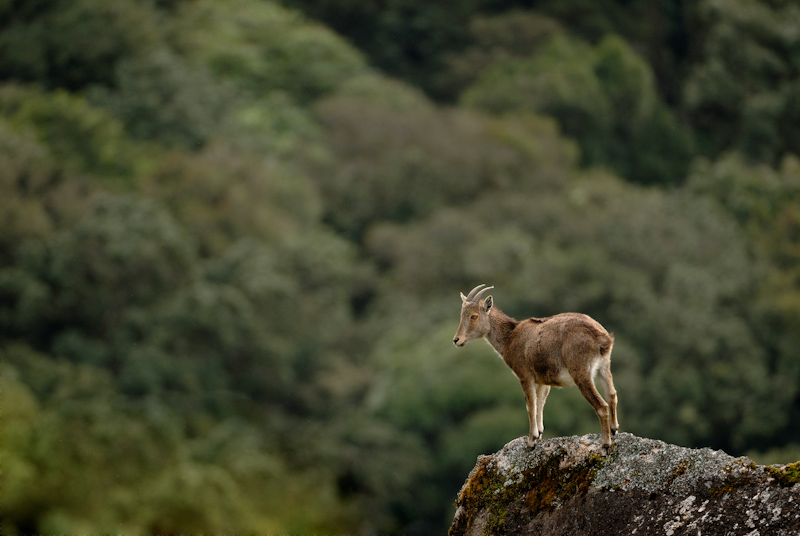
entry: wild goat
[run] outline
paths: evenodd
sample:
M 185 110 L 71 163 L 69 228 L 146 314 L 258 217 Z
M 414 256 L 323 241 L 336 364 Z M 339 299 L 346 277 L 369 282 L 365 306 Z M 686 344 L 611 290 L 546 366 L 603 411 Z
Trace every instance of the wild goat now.
M 602 325 L 587 315 L 576 313 L 564 313 L 544 318 L 531 318 L 518 322 L 493 306 L 492 295 L 480 300 L 482 294 L 493 287 L 476 286 L 466 297 L 461 293 L 462 304 L 460 324 L 453 340 L 457 348 L 474 339 L 485 338 L 519 379 L 525 396 L 530 428 L 527 443 L 532 449 L 543 432 L 543 408 L 552 385 L 559 387 L 576 385 L 595 410 L 601 426 L 603 452 L 607 454 L 618 429 L 617 412 L 617 396 L 610 369 L 610 359 L 614 338 Z M 601 397 L 593 382 L 596 375 L 599 379 L 607 396 L 608 403 Z

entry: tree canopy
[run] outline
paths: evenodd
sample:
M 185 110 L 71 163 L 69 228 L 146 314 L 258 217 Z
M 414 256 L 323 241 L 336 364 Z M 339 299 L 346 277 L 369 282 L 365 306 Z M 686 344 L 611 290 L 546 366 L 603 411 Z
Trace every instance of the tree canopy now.
M 517 319 L 577 310 L 591 315 L 616 335 L 613 366 L 623 430 L 687 446 L 719 448 L 772 463 L 800 458 L 800 152 L 797 146 L 800 13 L 795 3 L 774 1 L 512 1 L 386 2 L 274 0 L 7 1 L 0 6 L 0 388 L 3 534 L 66 533 L 440 534 L 451 520 L 453 500 L 475 457 L 527 432 L 524 400 L 513 375 L 485 344 L 456 349 L 450 342 L 458 322 L 459 294 L 481 283 L 493 285 L 496 305 Z M 548 435 L 598 432 L 596 417 L 576 389 L 553 392 L 545 409 Z

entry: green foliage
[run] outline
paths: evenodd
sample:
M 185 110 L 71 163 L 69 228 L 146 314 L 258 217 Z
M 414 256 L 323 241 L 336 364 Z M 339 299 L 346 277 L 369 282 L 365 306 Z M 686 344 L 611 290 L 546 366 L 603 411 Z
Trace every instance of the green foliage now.
M 800 447 L 796 444 L 790 444 L 783 447 L 773 448 L 765 452 L 753 451 L 748 452 L 747 456 L 754 460 L 758 464 L 766 465 L 767 464 L 790 464 L 800 459 Z
M 320 142 L 321 134 L 319 126 L 313 118 L 311 111 L 294 103 L 290 96 L 285 93 L 276 91 L 260 99 L 243 102 L 228 120 L 233 122 L 230 134 L 236 146 L 257 153 L 264 153 L 272 155 L 283 160 L 307 160 L 316 161 L 324 159 L 326 153 Z
M 12 130 L 3 120 L 0 124 L 0 213 L 2 217 L 0 226 L 3 230 L 1 245 L 3 257 L 10 256 L 24 239 L 45 237 L 53 230 L 54 224 L 51 217 L 55 204 L 49 194 L 54 182 L 57 182 L 55 169 L 49 160 L 47 152 L 30 134 L 22 135 Z
M 405 221 L 430 212 L 452 199 L 462 202 L 473 198 L 487 188 L 510 188 L 537 180 L 545 183 L 556 178 L 574 159 L 574 149 L 558 137 L 552 123 L 537 117 L 526 116 L 501 120 L 459 110 L 442 110 L 423 100 L 413 109 L 401 109 L 343 95 L 320 102 L 317 108 L 318 116 L 328 135 L 327 143 L 336 157 L 331 163 L 333 169 L 325 168 L 317 171 L 319 185 L 325 197 L 329 220 L 339 229 L 359 239 L 372 222 L 383 220 Z M 534 179 L 536 173 L 542 172 L 542 178 Z
M 519 110 L 525 110 L 558 116 L 567 134 L 575 135 L 582 129 L 607 130 L 610 119 L 610 104 L 594 71 L 591 59 L 591 50 L 586 44 L 558 36 L 532 58 L 512 59 L 491 66 L 464 95 L 464 103 L 479 107 L 498 114 Z M 509 85 L 508 79 L 515 81 Z
M 501 115 L 525 111 L 549 115 L 557 118 L 564 133 L 579 140 L 585 164 L 606 164 L 626 178 L 641 183 L 676 183 L 684 177 L 689 157 L 689 138 L 658 97 L 651 69 L 623 40 L 613 36 L 607 37 L 594 48 L 559 33 L 531 55 L 511 55 L 499 58 L 485 68 L 475 82 L 462 94 L 462 103 Z
M 205 63 L 217 75 L 233 83 L 240 89 L 260 97 L 274 91 L 282 91 L 302 103 L 307 103 L 331 91 L 344 80 L 366 70 L 365 62 L 357 51 L 325 27 L 305 20 L 301 15 L 272 3 L 249 0 L 222 2 L 206 0 L 183 5 L 177 23 L 177 41 L 180 48 Z
M 751 260 L 735 224 L 711 204 L 689 199 L 684 194 L 632 189 L 601 176 L 574 183 L 567 191 L 525 199 L 513 194 L 478 201 L 445 219 L 437 215 L 377 242 L 393 241 L 382 259 L 391 278 L 405 288 L 449 288 L 448 282 L 482 281 L 489 277 L 500 288 L 507 289 L 505 300 L 496 295 L 497 306 L 516 316 L 574 310 L 588 312 L 613 329 L 629 348 L 619 358 L 630 383 L 618 382 L 619 392 L 637 393 L 640 382 L 655 389 L 645 400 L 620 401 L 627 429 L 646 435 L 658 434 L 674 442 L 691 443 L 702 437 L 720 437 L 720 431 L 736 426 L 736 433 L 725 438 L 725 448 L 736 447 L 784 424 L 775 408 L 791 401 L 793 389 L 778 396 L 769 385 L 782 385 L 782 375 L 772 371 L 757 342 L 758 328 L 748 324 L 749 315 L 730 308 L 729 303 L 747 303 L 759 278 L 758 263 Z M 443 242 L 451 245 L 441 269 L 430 261 Z M 446 221 L 461 233 L 443 240 L 441 230 Z M 678 415 L 671 409 L 689 401 L 694 410 Z M 714 420 L 698 418 L 715 407 Z M 683 371 L 679 379 L 673 371 Z
M 122 125 L 103 110 L 90 106 L 85 99 L 62 90 L 47 93 L 36 89 L 10 85 L 0 88 L 0 112 L 5 120 L 19 131 L 29 130 L 58 162 L 71 172 L 89 173 L 110 186 L 129 187 L 134 178 L 147 170 L 152 163 L 145 148 L 131 141 Z
M 687 187 L 694 193 L 718 200 L 748 232 L 758 245 L 775 257 L 781 267 L 788 267 L 795 264 L 800 258 L 796 257 L 797 249 L 792 243 L 797 239 L 791 228 L 800 194 L 800 162 L 796 156 L 786 157 L 777 170 L 765 165 L 753 165 L 746 163 L 742 157 L 734 153 L 714 162 L 699 160 L 692 171 Z
M 798 227 L 800 216 L 797 209 L 800 192 L 800 169 L 796 156 L 786 157 L 779 169 L 773 169 L 763 165 L 750 165 L 734 153 L 713 163 L 701 160 L 691 174 L 688 186 L 695 194 L 716 199 L 739 222 L 743 232 L 748 236 L 749 246 L 771 261 L 763 269 L 763 282 L 752 308 L 753 314 L 761 322 L 760 345 L 767 352 L 766 359 L 776 376 L 776 389 L 791 396 L 797 394 L 796 379 L 800 371 L 794 354 L 797 341 L 797 321 L 800 316 L 800 274 L 798 270 Z M 796 418 L 791 416 L 784 426 L 784 438 L 798 438 L 795 432 Z
M 219 255 L 240 238 L 253 237 L 271 241 L 308 229 L 317 221 L 321 210 L 319 197 L 305 176 L 298 171 L 275 160 L 258 157 L 227 144 L 219 144 L 208 147 L 197 155 L 173 154 L 164 159 L 151 175 L 142 181 L 145 190 L 162 201 L 182 224 L 187 227 L 198 241 L 202 255 Z
M 0 9 L 0 77 L 5 80 L 9 79 L 28 82 L 38 82 L 50 88 L 82 89 L 92 84 L 112 84 L 117 62 L 153 48 L 162 39 L 157 16 L 151 2 L 131 1 L 109 3 L 103 0 L 68 0 L 46 1 L 35 0 L 31 2 L 5 2 Z
M 161 299 L 167 291 L 175 289 L 192 274 L 193 252 L 191 244 L 168 214 L 151 203 L 128 195 L 116 196 L 101 195 L 96 198 L 85 214 L 67 234 L 55 236 L 48 256 L 45 276 L 51 285 L 64 293 L 55 296 L 55 307 L 68 323 L 85 323 L 86 328 L 93 330 L 110 322 L 126 308 L 147 306 Z
M 368 3 L 287 1 L 345 34 L 270 1 L 33 1 L 0 6 L 0 324 L 3 533 L 442 533 L 452 518 L 451 502 L 475 458 L 526 432 L 527 421 L 518 381 L 488 346 L 477 342 L 459 350 L 450 343 L 458 318 L 458 294 L 481 282 L 495 285 L 495 304 L 517 318 L 573 310 L 591 314 L 616 334 L 613 364 L 623 430 L 683 444 L 765 454 L 767 461 L 788 461 L 800 439 L 800 360 L 800 166 L 795 152 L 796 7 L 782 2 L 724 3 L 542 1 L 525 11 L 521 2 L 460 1 L 427 5 L 414 0 L 392 0 L 377 12 Z M 548 435 L 597 432 L 597 418 L 576 389 L 553 390 L 545 411 Z M 383 75 L 375 66 L 420 83 L 415 87 Z M 460 104 L 441 106 L 430 95 Z
M 315 486 L 288 477 L 286 465 L 260 431 L 233 421 L 224 421 L 203 432 L 189 434 L 181 429 L 182 415 L 154 405 L 131 406 L 113 390 L 111 377 L 95 367 L 75 366 L 32 351 L 24 346 L 11 346 L 5 353 L 3 405 L 4 412 L 3 445 L 4 530 L 14 532 L 94 533 L 124 529 L 131 532 L 226 531 L 232 530 L 261 532 L 288 531 L 335 531 L 347 513 L 335 513 L 339 506 L 327 485 L 315 477 Z M 315 510 L 286 511 L 287 504 L 312 492 L 317 498 Z
M 307 0 L 285 0 L 286 5 L 298 6 L 315 18 L 323 20 L 338 32 L 349 36 L 358 47 L 371 57 L 371 63 L 386 72 L 428 89 L 437 88 L 433 80 L 444 65 L 443 54 L 467 41 L 469 20 L 484 2 L 480 0 L 450 0 L 433 3 L 418 2 L 414 0 L 389 0 L 378 9 L 368 2 L 353 2 L 349 0 L 329 0 L 322 2 Z
M 368 103 L 400 112 L 412 113 L 417 109 L 430 110 L 431 104 L 424 93 L 415 88 L 399 82 L 374 73 L 361 74 L 345 80 L 338 89 L 336 96 Z
M 700 60 L 694 64 L 684 86 L 684 106 L 699 134 L 698 138 L 704 153 L 715 156 L 726 150 L 735 149 L 755 160 L 776 163 L 784 154 L 800 152 L 796 130 L 800 113 L 800 101 L 798 91 L 798 63 L 794 60 L 800 52 L 795 34 L 800 10 L 795 3 L 745 2 L 733 0 L 726 2 L 700 1 L 696 9 L 698 25 L 703 37 L 697 51 Z
M 192 66 L 183 59 L 167 50 L 160 50 L 151 54 L 127 59 L 118 63 L 114 90 L 96 89 L 92 97 L 107 108 L 125 123 L 130 134 L 138 139 L 157 140 L 167 145 L 192 149 L 200 147 L 212 139 L 225 133 L 225 124 L 236 104 L 235 93 L 213 78 L 206 68 Z
M 370 395 L 372 404 L 380 414 L 385 414 L 390 421 L 401 427 L 419 431 L 428 436 L 440 434 L 440 426 L 443 421 L 449 422 L 452 426 L 471 416 L 475 408 L 492 404 L 502 404 L 507 407 L 510 403 L 519 402 L 516 379 L 499 359 L 490 360 L 481 355 L 487 348 L 482 346 L 461 351 L 451 344 L 453 325 L 444 324 L 429 335 L 413 342 L 403 337 L 393 344 L 389 337 L 376 356 L 381 376 L 376 383 L 376 390 Z M 525 422 L 518 423 L 523 429 Z M 505 395 L 498 398 L 498 392 Z
M 439 91 L 445 91 L 447 95 L 457 96 L 473 83 L 481 74 L 483 70 L 498 62 L 511 58 L 531 56 L 541 49 L 552 37 L 563 30 L 555 20 L 531 11 L 514 10 L 491 16 L 475 16 L 469 28 L 474 42 L 462 50 L 450 52 L 446 57 L 447 67 L 436 79 Z

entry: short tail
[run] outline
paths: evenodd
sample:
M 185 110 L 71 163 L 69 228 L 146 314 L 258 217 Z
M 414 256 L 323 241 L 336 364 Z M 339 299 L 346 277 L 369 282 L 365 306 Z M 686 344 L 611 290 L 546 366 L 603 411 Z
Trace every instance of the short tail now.
M 599 347 L 601 354 L 604 358 L 609 356 L 612 350 L 614 342 L 614 337 L 613 333 L 608 333 L 606 337 L 601 338 L 599 342 Z

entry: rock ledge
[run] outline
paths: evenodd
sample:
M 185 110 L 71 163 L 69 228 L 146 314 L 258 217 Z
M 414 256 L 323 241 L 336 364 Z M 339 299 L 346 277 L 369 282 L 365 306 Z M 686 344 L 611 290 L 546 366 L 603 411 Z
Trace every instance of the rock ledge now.
M 684 448 L 622 432 L 617 436 L 609 457 L 599 456 L 599 438 L 596 434 L 556 438 L 541 442 L 533 450 L 527 449 L 524 437 L 513 440 L 497 453 L 479 458 L 458 496 L 456 514 L 448 536 L 497 534 L 554 536 L 559 535 L 692 535 L 713 536 L 720 535 L 775 536 L 800 534 L 800 462 L 789 465 L 759 466 L 746 457 L 734 458 L 721 451 Z

